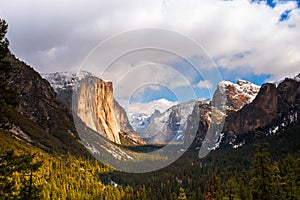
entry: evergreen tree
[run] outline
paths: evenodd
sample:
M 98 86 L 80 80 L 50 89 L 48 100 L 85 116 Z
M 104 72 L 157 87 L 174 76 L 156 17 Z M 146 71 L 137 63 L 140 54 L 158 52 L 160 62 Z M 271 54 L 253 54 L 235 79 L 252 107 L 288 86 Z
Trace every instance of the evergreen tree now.
M 33 199 L 40 199 L 41 185 L 35 183 L 35 172 L 41 167 L 42 163 L 34 160 L 35 155 L 28 154 L 18 155 L 15 154 L 14 151 L 9 151 L 1 155 L 0 160 L 0 188 L 1 186 L 0 195 L 7 199 L 11 198 L 18 199 L 22 199 L 26 200 Z M 20 179 L 21 185 L 18 185 L 16 178 Z
M 187 198 L 184 188 L 180 187 L 179 194 L 178 198 L 176 199 L 181 200 L 187 200 Z
M 7 32 L 8 26 L 5 20 L 4 20 L 0 18 L 0 60 L 1 60 L 5 57 L 9 50 L 8 49 L 9 43 L 8 41 L 6 37 L 5 39 L 5 36 Z
M 272 168 L 273 173 L 272 180 L 272 195 L 274 199 L 275 200 L 280 200 L 285 198 L 285 196 L 282 185 L 283 181 L 282 177 L 281 176 L 279 168 L 275 165 L 273 165 Z
M 220 188 L 220 178 L 214 173 L 213 173 L 210 179 L 206 184 L 206 188 L 205 199 L 208 200 L 216 200 L 221 198 L 222 194 L 222 192 Z
M 139 186 L 137 193 L 137 199 L 140 200 L 146 200 L 147 199 L 146 190 L 145 186 L 144 185 L 140 187 Z
M 236 190 L 238 187 L 236 186 L 238 186 L 234 178 L 231 178 L 227 181 L 225 191 L 227 197 L 228 195 L 228 200 L 234 200 L 237 195 L 236 194 Z
M 266 200 L 273 199 L 271 194 L 272 188 L 272 177 L 271 160 L 268 152 L 267 149 L 268 144 L 266 143 L 259 142 L 258 144 L 255 144 L 256 151 L 254 155 L 252 160 L 251 173 L 252 177 L 250 181 L 250 183 L 252 190 L 252 195 L 254 199 Z M 257 137 L 259 137 L 259 133 L 258 132 Z
M 4 19 L 0 19 L 0 127 L 2 127 L 9 121 L 8 116 L 8 106 L 12 106 L 13 107 L 17 106 L 19 102 L 17 96 L 17 92 L 9 86 L 9 81 L 11 76 L 12 68 L 12 67 L 9 62 L 5 60 L 5 58 L 9 52 L 8 45 L 9 47 L 9 43 L 6 37 L 4 36 L 6 35 L 8 26 Z

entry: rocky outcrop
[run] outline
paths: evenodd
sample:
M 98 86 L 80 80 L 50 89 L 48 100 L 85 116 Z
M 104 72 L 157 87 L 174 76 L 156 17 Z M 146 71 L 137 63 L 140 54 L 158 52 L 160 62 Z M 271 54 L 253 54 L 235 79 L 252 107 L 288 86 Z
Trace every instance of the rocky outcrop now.
M 227 105 L 227 115 L 223 129 L 223 141 L 225 145 L 231 143 L 234 147 L 234 141 L 238 141 L 237 138 L 242 137 L 248 133 L 252 133 L 257 130 L 263 131 L 267 134 L 274 134 L 279 131 L 286 128 L 291 125 L 299 122 L 300 106 L 300 74 L 293 79 L 287 78 L 278 84 L 272 83 L 267 83 L 262 85 L 257 95 L 256 96 L 257 87 L 253 88 L 253 84 L 247 83 L 246 90 L 240 90 L 241 83 L 234 84 L 226 81 L 219 83 L 225 92 L 227 100 L 226 107 Z M 201 146 L 202 142 L 206 135 L 211 123 L 212 106 L 207 103 L 200 103 L 199 106 L 200 117 L 199 124 L 199 128 L 193 144 L 194 147 Z M 237 97 L 252 97 L 250 98 L 235 98 Z M 246 83 L 244 80 L 242 85 Z M 236 88 L 238 85 L 238 91 Z
M 17 59 L 12 55 L 8 55 L 6 59 L 12 65 L 13 70 L 10 82 L 10 85 L 17 90 L 19 101 L 19 105 L 16 109 L 17 113 L 12 114 L 11 123 L 18 127 L 31 138 L 33 144 L 49 152 L 64 153 L 69 152 L 75 154 L 88 154 L 84 147 L 78 142 L 79 138 L 74 125 L 71 111 L 64 105 L 58 101 L 56 94 L 49 82 L 42 78 L 34 69 Z
M 267 83 L 262 86 L 260 91 L 256 99 L 252 103 L 247 105 L 240 110 L 227 116 L 223 131 L 232 131 L 238 134 L 245 133 L 255 129 L 266 125 L 269 123 L 271 123 L 277 111 L 278 102 L 277 97 L 277 90 L 274 84 Z
M 194 104 L 198 106 L 199 115 L 199 119 L 198 130 L 194 142 L 195 145 L 200 145 L 202 140 L 204 139 L 210 127 L 211 121 L 217 117 L 217 111 L 213 111 L 212 106 L 219 108 L 226 107 L 227 114 L 236 112 L 248 104 L 251 103 L 256 96 L 258 92 L 260 87 L 254 84 L 244 80 L 238 80 L 236 84 L 232 83 L 228 81 L 223 81 L 218 84 L 218 90 L 214 94 L 214 99 L 213 103 L 209 101 L 205 100 L 200 100 L 196 102 L 184 103 L 174 106 L 165 112 L 154 117 L 148 125 L 144 129 L 140 134 L 144 138 L 148 137 L 147 141 L 153 142 L 157 141 L 162 142 L 166 142 L 171 140 L 172 138 L 177 137 L 181 139 L 185 137 L 180 137 L 184 132 L 184 128 L 183 130 L 179 128 L 181 123 L 186 118 L 182 116 L 182 110 L 187 117 L 192 111 L 191 107 Z M 182 133 L 178 135 L 178 131 L 182 131 Z M 158 133 L 155 135 L 149 136 L 154 133 Z M 224 101 L 225 98 L 228 101 Z M 218 105 L 211 105 L 216 104 Z
M 223 81 L 219 83 L 219 86 L 223 88 L 227 98 L 227 109 L 229 112 L 232 111 L 237 111 L 244 107 L 246 105 L 252 102 L 257 95 L 260 89 L 260 87 L 248 81 L 243 80 L 239 79 L 236 84 L 232 83 L 228 81 Z
M 244 107 L 240 110 L 236 112 L 231 114 L 226 118 L 226 122 L 223 131 L 226 132 L 232 132 L 235 134 L 242 134 L 257 130 L 258 129 L 271 128 L 277 126 L 286 126 L 291 123 L 294 123 L 298 121 L 298 117 L 300 113 L 300 84 L 297 79 L 293 79 L 287 78 L 276 86 L 276 84 L 269 83 L 263 84 L 257 96 L 252 103 Z
M 121 137 L 125 137 L 129 139 L 136 144 L 144 144 L 145 142 L 140 138 L 136 134 L 128 121 L 126 113 L 122 107 L 114 100 L 113 93 L 113 89 L 112 82 L 107 82 L 92 76 L 87 76 L 87 77 L 78 82 L 78 86 L 76 86 L 75 93 L 73 100 L 73 110 L 82 120 L 86 125 L 101 135 L 118 144 L 121 144 Z
M 92 76 L 92 74 L 88 72 L 82 71 L 77 72 L 75 71 L 67 71 L 63 72 L 58 72 L 45 74 L 41 74 L 42 77 L 48 81 L 57 94 L 58 100 L 68 107 L 71 111 L 72 107 L 72 97 L 74 85 L 76 83 L 82 79 L 89 76 Z
M 99 79 L 93 77 L 89 77 L 82 80 L 79 87 L 76 91 L 77 104 L 72 108 L 76 113 L 85 123 L 89 127 L 110 140 L 116 143 L 121 144 L 119 135 L 120 128 L 116 118 L 114 114 L 113 105 L 113 94 L 112 83 L 103 81 Z

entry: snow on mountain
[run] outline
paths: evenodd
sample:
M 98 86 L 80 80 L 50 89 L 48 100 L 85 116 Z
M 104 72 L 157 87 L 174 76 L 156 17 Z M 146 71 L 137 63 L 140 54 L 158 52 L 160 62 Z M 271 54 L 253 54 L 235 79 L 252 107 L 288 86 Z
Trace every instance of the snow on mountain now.
M 153 116 L 149 124 L 140 132 L 140 136 L 149 142 L 155 142 L 161 143 L 159 142 L 181 141 L 181 143 L 184 139 L 184 134 L 187 126 L 188 120 L 188 116 L 192 114 L 195 105 L 197 101 L 189 101 L 191 102 L 181 103 L 173 106 L 163 113 L 158 114 L 155 116 Z
M 143 113 L 130 113 L 128 117 L 129 117 L 130 122 L 132 126 L 135 130 L 137 133 L 142 132 L 140 131 L 149 124 L 151 120 L 151 116 L 149 115 L 147 115 Z
M 145 103 L 134 103 L 129 105 L 128 112 L 128 116 L 131 124 L 136 131 L 138 133 L 142 132 L 145 127 L 151 122 L 152 118 L 156 117 L 160 113 L 164 112 L 171 107 L 177 104 L 178 103 L 174 102 L 164 99 L 160 99 Z
M 75 83 L 80 80 L 86 77 L 91 76 L 97 77 L 89 72 L 83 71 L 76 72 L 78 71 L 66 71 L 64 72 L 58 72 L 46 74 L 41 74 L 43 78 L 47 80 L 49 82 L 56 92 L 59 90 L 63 89 L 67 89 L 74 86 Z
M 300 72 L 294 79 L 298 82 L 300 82 Z
M 215 124 L 219 124 L 219 120 L 221 123 L 225 113 L 221 112 L 213 111 L 215 108 L 211 108 L 211 99 L 197 99 L 197 100 L 185 103 L 181 103 L 171 107 L 171 108 L 155 117 L 153 117 L 148 125 L 144 127 L 140 133 L 139 133 L 142 138 L 149 142 L 167 142 L 176 137 L 175 141 L 184 141 L 184 137 L 187 121 L 188 116 L 192 113 L 193 107 L 196 103 L 200 105 L 200 118 L 204 118 L 205 124 L 203 121 L 203 130 L 208 129 L 204 126 L 212 122 Z M 236 84 L 228 81 L 223 81 L 219 83 L 219 87 L 224 91 L 227 98 L 227 110 L 238 111 L 247 104 L 251 103 L 257 95 L 260 89 L 260 87 L 250 82 L 243 80 L 238 80 Z M 202 133 L 200 129 L 203 137 L 206 133 L 206 131 Z
M 235 85 L 234 83 L 227 81 L 223 81 L 219 83 L 220 87 L 224 88 L 227 97 L 227 101 L 228 109 L 236 111 L 241 109 L 244 105 L 251 103 L 255 98 L 260 90 L 260 86 L 258 86 L 248 81 L 243 80 L 239 79 Z

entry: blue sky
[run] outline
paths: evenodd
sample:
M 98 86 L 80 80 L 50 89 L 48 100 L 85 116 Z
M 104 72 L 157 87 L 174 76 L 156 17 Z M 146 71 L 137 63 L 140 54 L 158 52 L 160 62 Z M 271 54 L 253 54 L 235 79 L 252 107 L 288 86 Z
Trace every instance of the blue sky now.
M 195 95 L 189 95 L 185 92 L 187 87 L 179 87 L 172 90 L 165 87 L 160 87 L 160 89 L 152 89 L 146 86 L 142 92 L 138 90 L 135 96 L 135 94 L 131 96 L 130 101 L 132 103 L 140 102 L 145 103 L 164 98 L 170 101 L 182 102 L 191 100 L 195 99 Z M 249 81 L 257 85 L 261 85 L 264 83 L 268 82 L 272 75 L 270 74 L 255 74 L 253 70 L 247 66 L 242 67 L 237 67 L 233 69 L 229 69 L 222 67 L 218 67 L 217 69 L 220 73 L 222 80 L 230 81 L 231 82 L 236 83 L 238 79 L 241 79 Z M 191 85 L 193 86 L 194 91 L 197 98 L 211 98 L 217 83 L 212 80 L 213 88 L 200 88 L 194 85 L 200 81 L 205 81 L 200 75 L 199 77 L 195 77 L 195 81 L 191 81 Z

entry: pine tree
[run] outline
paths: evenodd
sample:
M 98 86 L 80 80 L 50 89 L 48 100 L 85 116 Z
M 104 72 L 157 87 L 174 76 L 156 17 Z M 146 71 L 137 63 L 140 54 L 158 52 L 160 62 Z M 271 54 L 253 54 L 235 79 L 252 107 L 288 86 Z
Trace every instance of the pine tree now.
M 7 106 L 11 106 L 13 107 L 17 106 L 19 102 L 17 97 L 17 93 L 14 89 L 9 86 L 9 81 L 11 76 L 12 68 L 11 64 L 7 61 L 6 62 L 5 58 L 9 52 L 8 45 L 9 47 L 9 43 L 6 37 L 5 36 L 7 32 L 8 26 L 4 19 L 0 19 L 0 127 L 2 127 L 9 121 L 8 114 L 9 110 L 8 112 L 9 107 Z
M 146 200 L 147 199 L 146 190 L 145 186 L 144 185 L 140 187 L 139 186 L 137 193 L 137 199 L 140 200 Z
M 35 172 L 41 167 L 42 163 L 38 161 L 34 161 L 35 156 L 30 154 L 16 155 L 13 150 L 5 153 L 1 155 L 0 160 L 0 188 L 1 186 L 0 195 L 8 198 L 13 196 L 16 199 L 25 199 L 23 200 L 32 199 L 40 199 L 41 185 L 35 184 L 34 180 Z M 22 183 L 21 185 L 16 185 L 18 184 L 15 178 L 14 174 L 16 174 L 16 177 L 20 179 Z
M 179 194 L 178 198 L 176 199 L 181 200 L 187 200 L 187 198 L 184 188 L 180 187 Z
M 206 188 L 205 199 L 208 200 L 214 200 L 219 199 L 221 198 L 221 194 L 222 192 L 220 188 L 220 178 L 214 173 L 213 173 L 210 179 L 206 184 Z
M 268 144 L 260 142 L 261 143 L 255 144 L 256 151 L 254 155 L 252 160 L 251 173 L 252 177 L 250 181 L 250 183 L 252 190 L 252 195 L 254 199 L 266 200 L 273 199 L 271 194 L 272 188 L 272 177 L 271 160 L 268 152 L 267 149 Z
M 227 197 L 228 195 L 228 200 L 234 200 L 236 196 L 236 190 L 238 187 L 238 186 L 234 178 L 231 178 L 227 181 L 225 191 Z
M 284 199 L 285 196 L 282 185 L 283 185 L 283 180 L 280 174 L 280 172 L 279 168 L 275 165 L 273 165 L 272 168 L 273 173 L 272 180 L 272 188 L 273 188 L 271 192 L 272 192 L 272 197 L 273 195 L 274 200 L 279 200 Z

